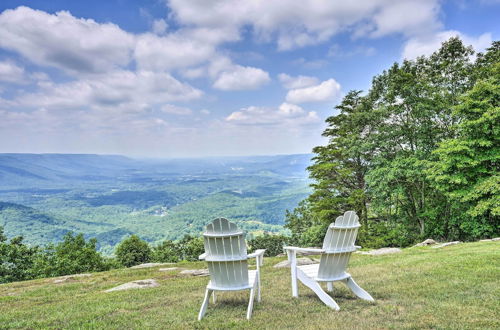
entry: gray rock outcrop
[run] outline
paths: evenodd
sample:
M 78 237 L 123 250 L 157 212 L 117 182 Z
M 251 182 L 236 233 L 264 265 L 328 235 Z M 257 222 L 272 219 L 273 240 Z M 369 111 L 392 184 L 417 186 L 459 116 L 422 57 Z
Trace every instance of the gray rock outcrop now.
M 138 280 L 126 283 L 110 289 L 106 290 L 105 291 L 105 292 L 109 292 L 125 290 L 134 289 L 139 289 L 157 287 L 160 285 L 153 279 L 146 279 L 144 280 Z

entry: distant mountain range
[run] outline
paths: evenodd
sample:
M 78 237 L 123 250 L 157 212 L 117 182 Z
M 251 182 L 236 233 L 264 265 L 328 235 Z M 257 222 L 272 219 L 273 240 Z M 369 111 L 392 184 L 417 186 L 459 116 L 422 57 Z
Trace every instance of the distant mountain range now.
M 310 164 L 311 154 L 305 154 L 268 156 L 229 157 L 170 159 L 138 159 L 115 155 L 77 154 L 27 154 L 5 153 L 0 155 L 0 189 L 57 185 L 73 182 L 106 181 L 113 180 L 125 180 L 143 175 L 153 177 L 159 175 L 165 176 L 194 175 L 208 175 L 234 173 L 247 174 L 256 174 L 265 171 L 278 175 L 302 177 L 306 176 L 305 168 Z
M 151 242 L 157 242 L 166 238 L 177 239 L 187 234 L 199 235 L 206 223 L 216 216 L 224 216 L 232 219 L 248 232 L 257 234 L 263 231 L 279 232 L 283 230 L 285 210 L 292 210 L 309 192 L 306 168 L 310 164 L 311 154 L 243 157 L 230 157 L 179 159 L 139 159 L 113 155 L 75 154 L 0 154 L 0 226 L 4 227 L 7 236 L 23 235 L 28 242 L 34 244 L 44 244 L 58 241 L 69 231 L 82 232 L 88 237 L 97 237 L 101 250 L 111 254 L 115 245 L 126 236 L 134 233 Z

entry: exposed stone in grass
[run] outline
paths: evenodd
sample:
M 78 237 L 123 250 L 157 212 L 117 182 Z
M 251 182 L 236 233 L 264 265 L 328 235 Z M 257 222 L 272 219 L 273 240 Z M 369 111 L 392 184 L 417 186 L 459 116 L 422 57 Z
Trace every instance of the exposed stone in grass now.
M 176 267 L 170 267 L 168 268 L 160 268 L 159 271 L 164 272 L 172 271 L 177 270 L 182 268 Z
M 173 263 L 143 263 L 145 264 L 136 265 L 129 268 L 134 269 L 150 268 L 154 267 L 161 266 L 175 264 Z
M 414 245 L 415 247 L 426 246 L 437 244 L 437 242 L 435 240 L 431 239 L 426 239 L 426 240 L 422 242 L 415 245 Z
M 495 241 L 500 241 L 500 237 L 495 237 L 497 238 L 486 239 L 480 240 L 480 242 L 484 242 Z
M 199 269 L 191 270 L 187 269 L 180 272 L 181 275 L 198 276 L 208 276 L 209 274 L 209 270 L 207 269 Z
M 93 275 L 91 274 L 86 273 L 82 274 L 77 274 L 62 276 L 57 278 L 53 280 L 53 283 L 62 283 L 71 281 L 84 277 L 89 277 Z
M 462 243 L 461 241 L 452 241 L 454 242 L 449 242 L 438 244 L 440 245 L 432 246 L 432 248 L 440 248 L 452 245 L 454 245 Z
M 110 289 L 104 291 L 107 292 L 119 291 L 123 290 L 136 289 L 148 288 L 157 287 L 160 285 L 153 279 L 147 279 L 143 280 L 138 280 L 126 283 Z
M 300 258 L 297 258 L 297 264 L 298 266 L 305 265 L 314 264 L 318 263 L 318 262 L 310 258 L 304 257 Z M 275 268 L 281 268 L 290 267 L 290 263 L 288 260 L 284 260 L 284 261 L 278 263 L 273 266 Z
M 368 251 L 358 251 L 357 253 L 365 255 L 382 255 L 398 253 L 402 252 L 403 251 L 399 248 L 396 248 L 386 247 L 384 248 L 376 249 Z

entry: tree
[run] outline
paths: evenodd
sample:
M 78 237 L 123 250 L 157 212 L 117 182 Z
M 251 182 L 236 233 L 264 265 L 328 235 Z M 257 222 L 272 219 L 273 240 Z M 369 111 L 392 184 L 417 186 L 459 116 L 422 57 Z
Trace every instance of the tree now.
M 72 233 L 67 233 L 61 242 L 56 245 L 48 245 L 42 252 L 35 261 L 35 270 L 38 277 L 47 277 L 81 273 L 88 272 L 94 272 L 106 270 L 109 268 L 104 258 L 96 249 L 97 239 L 91 239 L 86 241 L 82 233 L 75 235 Z
M 275 256 L 279 254 L 283 253 L 283 248 L 288 242 L 289 238 L 285 236 L 281 235 L 271 235 L 267 233 L 263 235 L 257 236 L 247 242 L 252 252 L 258 249 L 266 249 L 264 256 L 269 257 Z
M 132 235 L 124 240 L 116 247 L 115 254 L 119 262 L 125 267 L 129 267 L 150 261 L 151 255 L 151 250 L 147 242 L 143 241 L 136 235 Z
M 3 227 L 0 226 L 0 283 L 6 283 L 14 281 L 28 280 L 34 278 L 36 275 L 33 270 L 34 261 L 38 252 L 38 247 L 31 247 L 23 244 L 23 237 L 21 236 L 13 238 L 9 242 L 3 232 Z
M 204 245 L 202 237 L 198 237 L 186 235 L 177 243 L 178 248 L 180 251 L 180 258 L 183 260 L 194 261 L 198 260 L 199 255 L 204 254 Z
M 454 108 L 454 116 L 461 120 L 456 127 L 456 137 L 441 142 L 438 149 L 433 153 L 438 157 L 428 172 L 429 177 L 433 179 L 440 190 L 446 193 L 450 199 L 466 205 L 468 215 L 473 219 L 460 224 L 462 228 L 468 232 L 474 237 L 490 236 L 499 233 L 500 213 L 500 124 L 500 71 L 500 57 L 497 52 L 497 61 L 491 65 L 486 79 L 481 80 L 466 94 L 461 99 L 461 103 Z M 481 67 L 484 76 L 485 69 Z
M 181 252 L 179 246 L 174 242 L 169 240 L 165 240 L 160 244 L 156 246 L 152 249 L 152 259 L 156 262 L 176 262 L 180 261 Z

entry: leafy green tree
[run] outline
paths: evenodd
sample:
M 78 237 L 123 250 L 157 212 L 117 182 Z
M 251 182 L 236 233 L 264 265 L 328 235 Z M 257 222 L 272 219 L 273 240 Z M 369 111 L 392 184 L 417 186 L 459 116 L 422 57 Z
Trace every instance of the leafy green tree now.
M 202 237 L 198 237 L 186 235 L 177 243 L 178 248 L 180 251 L 180 258 L 183 260 L 194 261 L 198 260 L 199 255 L 204 254 L 204 245 Z
M 156 262 L 176 262 L 180 261 L 181 252 L 179 247 L 174 241 L 166 240 L 156 246 L 152 248 L 152 260 Z
M 34 261 L 38 252 L 38 247 L 31 247 L 23 244 L 23 236 L 16 237 L 8 241 L 6 236 L 4 234 L 3 229 L 0 225 L 0 283 L 5 283 L 9 282 L 26 280 L 34 278 L 36 275 L 33 270 Z
M 461 99 L 461 103 L 454 108 L 454 114 L 460 121 L 456 128 L 456 137 L 443 141 L 434 153 L 438 158 L 427 173 L 435 182 L 437 187 L 446 193 L 449 198 L 465 205 L 467 209 L 467 215 L 473 219 L 459 224 L 474 237 L 492 236 L 499 233 L 500 215 L 500 91 L 500 57 L 497 52 L 497 62 L 490 67 L 490 73 L 487 78 L 476 83 L 474 87 Z
M 109 269 L 108 264 L 100 253 L 96 250 L 97 239 L 91 239 L 86 241 L 82 233 L 75 235 L 72 233 L 67 233 L 64 237 L 62 242 L 55 245 L 48 245 L 35 261 L 35 269 L 38 276 L 43 277 L 57 276 L 80 273 L 101 271 Z
M 263 235 L 257 236 L 247 242 L 252 252 L 258 249 L 266 249 L 264 256 L 269 257 L 275 256 L 279 254 L 283 253 L 283 247 L 289 242 L 289 237 L 282 235 L 271 235 L 267 233 Z
M 116 247 L 115 254 L 117 259 L 124 267 L 129 267 L 150 261 L 151 257 L 151 249 L 148 244 L 148 243 L 141 239 L 136 235 L 132 235 L 124 240 Z

